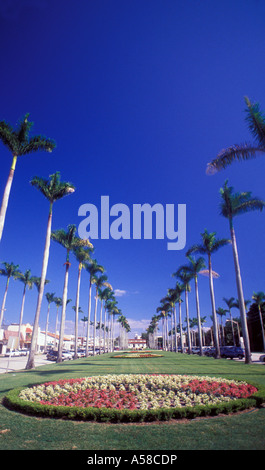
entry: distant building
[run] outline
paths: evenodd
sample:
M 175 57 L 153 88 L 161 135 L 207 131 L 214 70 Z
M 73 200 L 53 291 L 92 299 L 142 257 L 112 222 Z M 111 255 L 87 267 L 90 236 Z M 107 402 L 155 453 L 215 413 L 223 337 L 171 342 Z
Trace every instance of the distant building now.
M 147 342 L 145 339 L 141 339 L 141 337 L 140 336 L 136 334 L 134 339 L 128 339 L 128 348 L 133 349 L 145 349 L 147 346 Z

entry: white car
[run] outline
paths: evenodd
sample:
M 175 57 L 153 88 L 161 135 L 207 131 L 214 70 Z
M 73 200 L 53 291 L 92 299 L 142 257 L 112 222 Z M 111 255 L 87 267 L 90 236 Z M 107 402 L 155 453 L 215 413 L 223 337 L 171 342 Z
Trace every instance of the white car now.
M 259 359 L 261 362 L 265 362 L 265 355 L 261 355 L 259 358 Z
M 62 351 L 62 359 L 65 360 L 69 360 L 73 359 L 73 353 L 70 351 Z
M 5 357 L 16 357 L 20 356 L 20 351 L 18 350 L 12 350 L 8 352 L 5 354 Z

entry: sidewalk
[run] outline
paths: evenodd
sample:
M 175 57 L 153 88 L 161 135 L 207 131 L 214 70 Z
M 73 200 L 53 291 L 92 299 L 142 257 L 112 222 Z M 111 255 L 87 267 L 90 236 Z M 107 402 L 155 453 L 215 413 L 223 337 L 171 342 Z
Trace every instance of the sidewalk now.
M 10 357 L 12 358 L 0 356 L 0 373 L 14 372 L 18 370 L 22 370 L 25 369 L 27 363 L 28 357 L 29 356 L 15 357 Z M 44 354 L 39 354 L 35 355 L 35 367 L 37 367 L 43 365 L 50 364 L 51 362 L 46 359 L 46 355 Z

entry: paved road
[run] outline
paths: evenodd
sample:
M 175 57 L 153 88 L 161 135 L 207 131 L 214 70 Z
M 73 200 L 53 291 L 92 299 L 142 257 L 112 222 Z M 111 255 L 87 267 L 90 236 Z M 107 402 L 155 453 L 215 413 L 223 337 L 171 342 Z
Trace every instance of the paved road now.
M 21 370 L 25 369 L 27 361 L 27 356 L 22 356 L 20 357 L 0 357 L 0 373 L 14 372 L 17 370 Z M 47 364 L 51 364 L 51 361 L 46 360 L 46 355 L 36 355 L 35 358 L 35 367 L 36 367 Z
M 7 372 L 11 373 L 16 371 L 17 370 L 24 370 L 27 362 L 27 358 L 26 356 L 18 357 L 10 357 L 12 358 L 5 357 L 1 357 L 0 355 L 0 373 L 7 373 Z M 53 362 L 46 360 L 46 355 L 42 354 L 43 355 L 36 355 L 35 358 L 35 367 L 36 367 L 43 365 L 50 364 Z M 258 358 L 264 353 L 252 353 L 252 359 L 253 363 L 257 364 L 261 364 L 265 365 L 265 363 L 261 363 Z M 244 362 L 244 360 L 245 359 L 241 360 L 235 359 L 240 362 Z

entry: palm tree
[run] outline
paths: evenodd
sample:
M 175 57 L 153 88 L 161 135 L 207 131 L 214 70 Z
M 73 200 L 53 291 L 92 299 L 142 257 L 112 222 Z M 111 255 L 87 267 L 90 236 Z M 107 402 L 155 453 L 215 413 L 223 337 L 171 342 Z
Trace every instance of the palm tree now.
M 223 316 L 226 316 L 226 312 L 227 314 L 229 310 L 225 309 L 224 309 L 221 307 L 219 307 L 216 311 L 216 312 L 221 318 L 221 326 L 222 336 L 221 334 L 222 341 L 222 345 L 224 345 L 224 335 L 223 320 Z
M 112 296 L 110 300 L 108 299 L 106 303 L 106 307 L 108 312 L 109 321 L 108 322 L 108 351 L 112 352 L 113 350 L 114 341 L 113 334 L 114 334 L 113 321 L 114 315 L 115 315 L 119 314 L 119 310 L 117 307 L 117 302 L 114 296 Z
M 99 265 L 95 259 L 90 259 L 89 263 L 85 263 L 85 268 L 89 274 L 89 291 L 88 312 L 88 317 L 87 330 L 86 351 L 85 355 L 88 356 L 89 337 L 90 327 L 91 307 L 91 301 L 92 297 L 91 295 L 92 289 L 92 285 L 94 282 L 94 277 L 97 273 L 101 273 L 105 272 L 103 266 Z
M 26 114 L 23 119 L 19 123 L 17 130 L 15 130 L 8 124 L 4 121 L 0 121 L 0 138 L 4 145 L 9 149 L 12 154 L 12 163 L 4 192 L 0 212 L 0 239 L 1 241 L 5 220 L 6 212 L 7 208 L 12 184 L 17 160 L 17 157 L 41 150 L 51 152 L 55 146 L 55 142 L 40 135 L 29 138 L 29 133 L 33 123 L 28 121 L 29 114 Z
M 78 322 L 79 304 L 80 290 L 81 274 L 82 270 L 85 266 L 85 262 L 89 261 L 92 249 L 92 244 L 91 246 L 86 248 L 82 247 L 78 247 L 78 248 L 74 250 L 74 254 L 79 264 L 78 265 L 78 275 L 77 284 L 75 312 L 75 347 L 74 360 L 78 357 L 77 353 L 78 345 Z
M 27 288 L 32 289 L 33 285 L 33 277 L 31 276 L 31 272 L 30 270 L 26 270 L 26 271 L 23 275 L 22 273 L 18 276 L 18 280 L 22 282 L 24 285 L 22 300 L 21 308 L 20 313 L 19 323 L 18 340 L 18 348 L 20 344 L 21 324 L 22 326 L 22 324 L 24 309 L 25 300 L 26 290 Z
M 172 288 L 168 289 L 168 296 L 169 302 L 171 305 L 171 350 L 175 349 L 176 354 L 178 352 L 177 345 L 177 331 L 176 312 L 176 303 L 178 300 L 178 292 L 175 288 Z M 174 332 L 174 336 L 175 344 L 173 349 L 173 331 Z M 174 329 L 173 326 L 173 319 L 174 321 Z
M 56 334 L 57 330 L 58 318 L 59 307 L 63 306 L 62 305 L 62 298 L 58 297 L 55 297 L 54 302 L 56 306 L 56 312 L 55 329 L 54 346 L 55 349 L 56 347 Z
M 225 168 L 235 161 L 242 161 L 255 158 L 259 154 L 265 152 L 265 118 L 262 114 L 258 103 L 251 103 L 248 97 L 245 97 L 245 102 L 247 106 L 246 110 L 247 114 L 246 120 L 248 124 L 249 129 L 253 136 L 255 141 L 254 143 L 245 143 L 238 145 L 233 145 L 221 151 L 214 160 L 208 163 L 206 172 L 209 174 L 213 174 L 220 170 Z
M 63 340 L 65 321 L 68 284 L 69 270 L 71 263 L 69 262 L 70 252 L 79 247 L 84 246 L 92 246 L 88 240 L 83 240 L 75 236 L 76 230 L 76 225 L 72 224 L 67 226 L 67 232 L 63 229 L 57 230 L 51 233 L 51 239 L 58 243 L 66 249 L 66 258 L 65 267 L 66 265 L 65 273 L 63 293 L 62 300 L 62 310 L 61 317 L 60 332 L 57 362 L 62 362 L 62 358 Z
M 192 253 L 199 253 L 203 255 L 207 255 L 208 259 L 209 284 L 212 308 L 212 312 L 214 332 L 214 338 L 216 353 L 215 357 L 220 359 L 220 348 L 218 334 L 217 322 L 215 302 L 213 283 L 212 257 L 212 254 L 218 251 L 219 249 L 228 244 L 231 243 L 229 239 L 216 239 L 216 232 L 209 233 L 206 228 L 202 234 L 202 245 L 197 245 L 199 244 L 194 245 L 188 250 L 187 255 L 189 255 Z
M 19 265 L 15 265 L 12 261 L 11 263 L 3 262 L 4 268 L 0 268 L 0 275 L 7 277 L 6 285 L 2 304 L 0 318 L 0 327 L 1 329 L 4 313 L 6 300 L 9 284 L 10 278 L 18 279 L 21 274 L 21 273 L 18 268 L 19 268 Z
M 226 181 L 223 188 L 220 189 L 220 193 L 222 200 L 220 210 L 221 208 L 221 215 L 228 219 L 231 236 L 235 271 L 238 296 L 242 330 L 245 350 L 245 363 L 251 363 L 251 355 L 249 338 L 247 324 L 245 308 L 242 282 L 240 270 L 236 239 L 233 221 L 234 217 L 241 214 L 255 210 L 261 210 L 265 207 L 265 202 L 257 198 L 251 198 L 251 192 L 234 193 L 232 187 L 228 187 Z
M 106 333 L 108 332 L 107 321 L 107 302 L 111 300 L 111 299 L 114 300 L 114 293 L 112 289 L 113 288 L 107 287 L 101 292 L 101 299 L 105 301 L 104 304 L 104 354 L 106 351 Z
M 182 320 L 182 316 L 181 305 L 183 301 L 181 298 L 182 293 L 186 290 L 185 289 L 184 285 L 177 282 L 175 288 L 175 289 L 177 296 L 177 300 L 179 304 L 179 323 L 180 341 L 180 348 L 182 353 L 184 352 L 183 343 L 183 337 Z
M 197 314 L 197 319 L 198 333 L 199 341 L 200 355 L 203 355 L 202 342 L 201 322 L 200 313 L 199 297 L 198 286 L 198 275 L 201 271 L 202 269 L 206 267 L 204 258 L 200 257 L 196 260 L 191 255 L 187 255 L 187 259 L 188 258 L 190 263 L 187 265 L 182 266 L 180 269 L 186 270 L 187 273 L 194 279 L 195 285 L 196 304 Z
M 49 212 L 47 225 L 46 236 L 43 258 L 41 276 L 41 280 L 35 315 L 32 336 L 31 345 L 26 369 L 30 369 L 34 368 L 34 357 L 37 341 L 39 320 L 43 296 L 49 256 L 52 220 L 53 206 L 54 202 L 69 194 L 73 193 L 75 189 L 71 183 L 67 182 L 61 182 L 60 177 L 60 173 L 56 172 L 50 176 L 48 180 L 43 178 L 35 177 L 31 180 L 31 184 L 41 192 L 49 202 Z
M 229 298 L 225 298 L 224 296 L 223 300 L 226 304 L 227 305 L 230 317 L 231 326 L 233 339 L 233 345 L 236 346 L 235 336 L 234 331 L 233 323 L 231 310 L 234 306 L 235 308 L 235 298 L 233 297 Z
M 265 293 L 262 291 L 258 292 L 253 292 L 252 298 L 255 302 L 258 307 L 259 316 L 260 320 L 262 334 L 263 346 L 263 351 L 265 351 L 265 337 L 263 321 L 261 309 L 262 304 L 265 302 Z
M 185 288 L 185 295 L 186 315 L 187 327 L 188 347 L 188 353 L 191 354 L 191 339 L 190 335 L 189 314 L 188 294 L 191 290 L 190 283 L 190 281 L 192 278 L 191 274 L 181 267 L 177 270 L 178 271 L 172 275 L 178 278 L 179 278 L 182 283 L 184 288 Z
M 81 318 L 81 322 L 82 321 L 84 325 L 83 332 L 83 341 L 84 339 L 85 328 L 85 324 L 88 320 L 88 317 L 84 316 L 85 317 Z M 82 340 L 82 344 L 83 346 L 83 342 Z
M 106 348 L 105 342 L 106 340 L 106 302 L 111 296 L 112 292 L 112 288 L 109 284 L 109 286 L 103 289 L 99 287 L 98 291 L 98 295 L 101 301 L 100 317 L 99 328 L 99 344 L 101 344 L 101 339 L 102 321 L 102 317 L 103 303 L 105 300 L 104 311 L 104 330 L 103 328 L 104 334 L 103 342 L 104 346 L 104 353 Z M 101 353 L 101 348 L 100 346 L 99 353 L 100 355 Z
M 94 319 L 94 323 L 93 342 L 93 355 L 95 355 L 96 341 L 96 336 L 97 310 L 97 306 L 99 295 L 99 288 L 103 287 L 101 286 L 106 286 L 107 276 L 103 274 L 104 275 L 98 276 L 94 275 L 92 281 L 95 285 L 96 291 L 95 300 Z M 100 343 L 99 345 L 99 350 L 100 348 Z
M 50 306 L 55 300 L 55 293 L 46 293 L 45 295 L 48 303 L 48 307 L 46 319 L 45 337 L 44 350 L 45 354 L 46 353 L 47 347 L 47 342 L 48 328 L 49 320 Z

